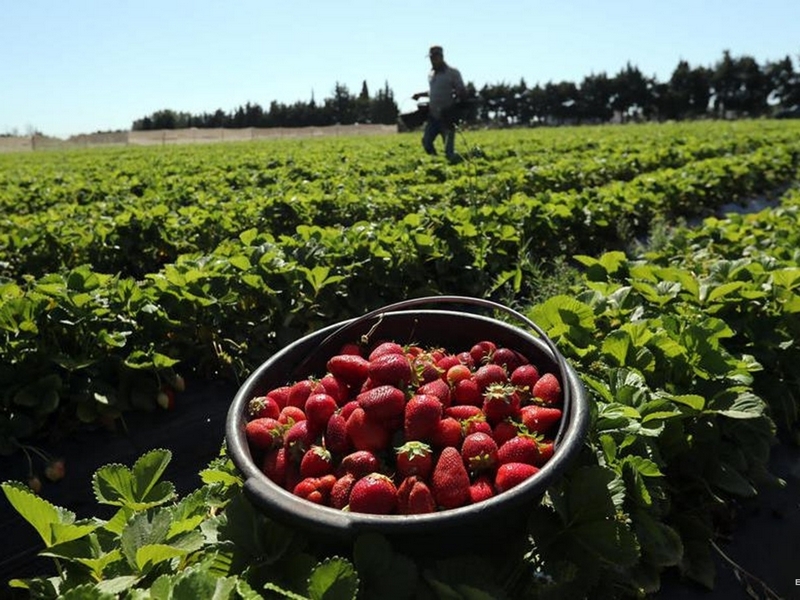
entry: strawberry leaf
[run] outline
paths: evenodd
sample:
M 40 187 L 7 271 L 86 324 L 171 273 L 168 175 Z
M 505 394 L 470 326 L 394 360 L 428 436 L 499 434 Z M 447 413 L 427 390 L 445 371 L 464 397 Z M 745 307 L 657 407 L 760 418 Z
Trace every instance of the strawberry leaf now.
M 351 563 L 345 559 L 334 557 L 319 564 L 310 575 L 308 583 L 308 591 L 310 600 L 355 600 L 357 596 L 359 581 L 358 577 Z
M 153 450 L 139 458 L 132 469 L 118 464 L 112 464 L 102 467 L 95 472 L 93 479 L 93 488 L 98 502 L 128 508 L 135 511 L 141 511 L 164 503 L 175 497 L 175 490 L 172 483 L 158 481 L 171 459 L 171 452 L 167 450 Z

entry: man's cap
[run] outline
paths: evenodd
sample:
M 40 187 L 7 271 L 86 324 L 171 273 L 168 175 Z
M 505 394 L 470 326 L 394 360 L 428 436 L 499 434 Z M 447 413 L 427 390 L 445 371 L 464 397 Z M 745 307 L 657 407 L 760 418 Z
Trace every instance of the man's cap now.
M 436 45 L 430 47 L 429 51 L 428 56 L 441 55 L 439 56 L 443 55 L 443 50 L 442 46 Z

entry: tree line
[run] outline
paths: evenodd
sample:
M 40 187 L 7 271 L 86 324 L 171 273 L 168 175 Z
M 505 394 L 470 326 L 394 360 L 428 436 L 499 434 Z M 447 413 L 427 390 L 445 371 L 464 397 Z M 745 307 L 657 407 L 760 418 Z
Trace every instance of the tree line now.
M 668 81 L 661 81 L 643 74 L 639 68 L 629 63 L 612 77 L 603 72 L 585 76 L 581 82 L 563 81 L 529 87 L 523 78 L 516 84 L 486 84 L 479 91 L 470 81 L 467 85 L 469 99 L 465 116 L 467 123 L 487 125 L 521 125 L 608 122 L 614 120 L 679 120 L 711 117 L 724 118 L 775 116 L 782 114 L 800 115 L 800 64 L 796 67 L 790 56 L 760 64 L 752 56 L 733 57 L 727 49 L 713 66 L 691 66 L 685 59 L 679 62 Z M 248 103 L 228 113 L 221 110 L 198 115 L 170 110 L 158 111 L 133 123 L 133 130 L 196 128 L 295 127 L 361 123 L 396 124 L 399 111 L 388 82 L 372 96 L 365 80 L 359 94 L 351 94 L 347 86 L 337 82 L 331 96 L 318 103 L 314 99 L 287 104 L 272 101 L 266 110 L 258 104 Z

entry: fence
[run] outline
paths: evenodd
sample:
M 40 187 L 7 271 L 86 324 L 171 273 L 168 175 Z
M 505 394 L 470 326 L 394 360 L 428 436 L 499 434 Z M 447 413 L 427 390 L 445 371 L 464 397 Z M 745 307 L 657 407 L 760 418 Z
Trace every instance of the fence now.
M 204 129 L 193 128 L 187 129 L 98 133 L 73 136 L 65 140 L 41 135 L 10 137 L 0 137 L 0 152 L 18 152 L 111 146 L 139 146 L 216 143 L 234 141 L 243 141 L 276 138 L 307 138 L 312 137 L 370 135 L 394 133 L 398 130 L 395 125 L 356 124 L 358 125 L 336 125 L 321 127 L 275 128 L 254 128 L 228 129 L 224 128 Z

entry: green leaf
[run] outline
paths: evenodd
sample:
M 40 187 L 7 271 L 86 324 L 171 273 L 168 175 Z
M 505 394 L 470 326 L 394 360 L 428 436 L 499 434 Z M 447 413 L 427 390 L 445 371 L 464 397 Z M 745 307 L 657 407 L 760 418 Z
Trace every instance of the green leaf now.
M 48 548 L 54 545 L 71 541 L 87 535 L 97 529 L 102 524 L 95 521 L 75 521 L 76 517 L 74 513 L 65 509 L 53 505 L 34 493 L 26 486 L 18 482 L 3 482 L 2 488 L 9 502 L 14 508 L 26 521 L 32 525 Z
M 412 597 L 417 585 L 418 574 L 416 564 L 407 557 L 394 552 L 388 541 L 379 534 L 370 533 L 359 536 L 354 545 L 353 556 L 355 565 L 365 596 L 390 600 L 400 600 Z
M 647 561 L 660 567 L 678 566 L 683 558 L 683 544 L 679 533 L 668 525 L 652 517 L 648 512 L 640 510 L 631 515 L 643 555 Z
M 115 464 L 103 466 L 95 472 L 93 479 L 93 488 L 98 502 L 118 506 L 126 507 L 136 511 L 142 510 L 165 503 L 175 496 L 174 486 L 169 482 L 157 482 L 171 460 L 171 451 L 157 449 L 149 452 L 138 459 L 131 470 L 123 465 Z
M 639 545 L 634 534 L 621 523 L 612 519 L 608 520 L 596 520 L 578 523 L 570 529 L 573 539 L 595 555 L 600 561 L 620 566 L 627 567 L 634 565 L 639 557 Z
M 356 600 L 359 581 L 352 564 L 345 559 L 334 557 L 323 562 L 314 569 L 309 578 L 308 591 L 311 600 Z

